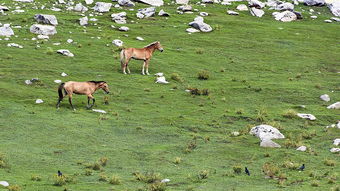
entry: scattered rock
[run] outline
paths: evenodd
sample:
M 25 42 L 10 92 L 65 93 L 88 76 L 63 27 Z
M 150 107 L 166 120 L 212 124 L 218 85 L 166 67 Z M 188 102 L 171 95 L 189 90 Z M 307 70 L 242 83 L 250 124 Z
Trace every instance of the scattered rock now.
M 35 24 L 30 27 L 30 32 L 35 34 L 48 35 L 53 35 L 57 33 L 55 26 L 45 25 Z
M 113 3 L 98 2 L 96 2 L 95 7 L 93 9 L 98 12 L 104 13 L 105 12 L 109 12 L 111 8 L 112 4 Z
M 294 10 L 294 6 L 293 4 L 288 2 L 283 2 L 285 3 L 278 4 L 275 8 L 275 10 L 284 11 L 288 10 L 292 11 Z
M 35 20 L 39 23 L 47 24 L 56 26 L 57 24 L 58 26 L 57 18 L 53 15 L 38 14 L 37 13 L 34 17 Z
M 263 16 L 265 12 L 263 10 L 255 8 L 256 7 L 252 7 L 250 10 L 250 13 L 254 16 L 258 17 L 262 17 Z
M 85 0 L 85 2 L 88 6 L 89 5 L 93 3 L 93 0 Z
M 252 128 L 249 133 L 258 137 L 262 140 L 265 139 L 282 139 L 286 137 L 277 129 L 269 125 L 261 124 L 263 125 L 259 125 Z
M 74 57 L 74 54 L 69 51 L 70 50 L 64 49 L 59 49 L 61 50 L 57 50 L 57 53 L 61 54 L 65 56 L 72 57 Z
M 49 36 L 45 35 L 38 35 L 37 38 L 41 40 L 45 39 L 49 39 Z
M 276 20 L 284 22 L 290 22 L 296 20 L 297 20 L 297 18 L 296 14 L 290 11 L 286 11 L 279 13 L 277 11 L 275 15 L 273 12 L 275 19 Z
M 248 7 L 244 4 L 241 4 L 237 6 L 236 9 L 240 11 L 248 11 Z
M 189 3 L 189 0 L 176 0 L 176 4 L 178 4 L 185 5 Z
M 324 22 L 328 23 L 332 23 L 332 20 L 326 19 L 328 20 L 324 20 Z
M 10 24 L 5 24 L 1 27 L 0 28 L 0 36 L 9 36 L 7 37 L 14 35 L 14 31 L 11 29 Z
M 161 183 L 166 183 L 170 182 L 170 179 L 165 179 L 161 180 Z
M 338 138 L 333 141 L 333 145 L 338 146 L 340 143 L 340 138 Z
M 6 45 L 8 46 L 6 47 L 13 47 L 18 48 L 22 48 L 24 47 L 20 45 L 15 43 L 10 43 Z
M 275 148 L 279 148 L 282 147 L 278 144 L 269 139 L 263 139 L 265 140 L 261 140 L 260 146 L 263 147 Z
M 106 114 L 107 112 L 103 110 L 97 109 L 92 109 L 92 111 L 101 113 Z
M 328 94 L 324 94 L 320 96 L 320 99 L 324 101 L 329 102 L 330 100 L 330 98 Z
M 240 135 L 241 134 L 237 131 L 235 131 L 231 133 L 232 135 L 232 136 L 236 137 Z
M 112 41 L 112 45 L 113 44 L 118 47 L 122 47 L 123 45 L 123 41 L 119 40 L 120 39 L 116 39 Z
M 140 41 L 144 41 L 144 39 L 143 38 L 138 36 L 138 37 L 135 38 Z
M 37 104 L 43 103 L 43 100 L 42 99 L 38 99 L 34 102 Z
M 333 2 L 328 4 L 328 7 L 334 16 L 340 17 L 340 1 L 333 1 Z
M 31 85 L 32 84 L 31 80 L 25 80 L 25 84 L 27 85 Z
M 171 15 L 170 14 L 166 12 L 162 9 L 161 9 L 158 14 L 159 16 L 163 16 L 167 17 Z
M 190 5 L 184 5 L 177 7 L 177 10 L 179 10 L 183 12 L 192 11 L 192 6 Z
M 136 5 L 131 1 L 129 0 L 118 0 L 118 4 L 121 6 L 132 7 Z
M 116 22 L 118 24 L 126 24 L 126 14 L 127 16 L 126 12 L 119 12 L 121 13 L 117 13 L 111 14 L 111 16 L 112 20 Z
M 0 4 L 0 10 L 5 11 L 9 11 L 9 8 L 5 6 L 1 6 Z
M 54 82 L 59 84 L 60 83 L 63 81 L 59 80 L 54 80 Z
M 79 23 L 81 26 L 85 26 L 88 25 L 88 20 L 89 20 L 87 16 L 83 17 L 79 19 Z
M 309 17 L 313 18 L 311 19 L 316 19 L 318 17 L 314 15 L 313 15 Z
M 197 16 L 194 20 L 194 21 L 189 23 L 190 26 L 203 32 L 210 32 L 212 31 L 212 27 L 209 25 L 205 23 L 204 22 L 204 18 L 200 16 Z
M 164 76 L 160 76 L 159 78 L 158 76 L 155 83 L 167 84 L 170 82 L 166 81 L 166 80 Z
M 206 12 L 200 12 L 200 16 L 205 17 L 203 16 L 207 16 L 210 15 Z
M 61 76 L 64 77 L 68 76 L 68 74 L 67 74 L 63 72 L 62 71 Z
M 121 27 L 117 30 L 122 31 L 126 32 L 129 31 L 129 27 L 123 26 Z
M 227 13 L 229 15 L 239 15 L 239 13 L 234 11 L 228 10 Z
M 10 184 L 6 181 L 0 181 L 0 185 L 5 186 L 3 187 L 8 187 L 9 185 Z
M 296 149 L 296 150 L 304 152 L 308 149 L 307 148 L 306 146 L 301 146 Z
M 316 120 L 316 117 L 315 116 L 311 114 L 297 113 L 297 116 L 301 118 L 312 120 Z
M 338 22 L 340 22 L 340 18 L 335 17 L 331 17 L 331 20 Z
M 31 3 L 35 0 L 13 0 L 17 2 Z
M 304 0 L 304 4 L 308 6 L 324 6 L 325 4 L 325 0 Z
M 138 1 L 149 5 L 159 7 L 159 6 L 163 6 L 164 3 L 163 0 L 136 0 Z
M 200 32 L 200 31 L 194 28 L 190 28 L 186 29 L 186 32 L 191 33 L 193 33 Z
M 84 12 L 83 13 L 88 11 L 88 8 L 83 5 L 80 3 L 76 4 L 76 6 L 74 7 L 74 11 L 80 12 Z
M 340 148 L 334 148 L 330 149 L 330 152 L 335 153 L 340 152 Z
M 340 102 L 337 102 L 333 104 L 328 106 L 327 109 L 340 109 Z
M 254 7 L 258 9 L 261 9 L 265 7 L 265 3 L 262 2 L 258 0 L 250 0 L 248 1 L 249 7 Z
M 71 39 L 67 39 L 67 43 L 72 43 L 74 41 Z
M 137 17 L 141 19 L 143 18 L 147 18 L 155 15 L 156 9 L 155 7 L 148 7 L 150 8 L 139 9 L 137 13 L 136 14 Z

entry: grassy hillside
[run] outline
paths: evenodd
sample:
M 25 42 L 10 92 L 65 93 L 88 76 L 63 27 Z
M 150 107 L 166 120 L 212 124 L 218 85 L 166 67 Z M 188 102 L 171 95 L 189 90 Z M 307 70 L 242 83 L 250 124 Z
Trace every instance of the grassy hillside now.
M 339 129 L 333 128 L 325 129 L 325 126 L 336 123 L 340 115 L 339 110 L 329 110 L 325 107 L 340 100 L 339 72 L 340 68 L 339 23 L 324 23 L 331 15 L 326 7 L 312 7 L 317 12 L 321 12 L 316 20 L 309 19 L 309 12 L 302 12 L 305 19 L 289 23 L 276 22 L 268 9 L 263 18 L 252 17 L 249 12 L 240 12 L 239 16 L 226 15 L 227 9 L 234 10 L 238 3 L 229 6 L 217 5 L 198 6 L 193 0 L 193 7 L 209 13 L 204 21 L 213 27 L 214 32 L 187 34 L 185 30 L 198 13 L 180 15 L 176 13 L 177 5 L 173 4 L 162 6 L 171 15 L 168 19 L 159 16 L 140 20 L 135 17 L 136 9 L 149 6 L 137 3 L 134 11 L 112 8 L 110 12 L 93 17 L 99 20 L 84 28 L 77 23 L 81 13 L 71 11 L 53 12 L 48 9 L 40 10 L 32 9 L 32 4 L 18 4 L 25 12 L 0 17 L 0 23 L 9 23 L 13 26 L 20 25 L 22 29 L 13 29 L 17 37 L 11 37 L 10 41 L 0 40 L 0 157 L 5 164 L 0 170 L 0 181 L 4 180 L 26 191 L 67 190 L 77 191 L 130 190 L 152 190 L 151 184 L 136 180 L 135 172 L 146 173 L 148 178 L 167 178 L 171 180 L 166 186 L 166 190 L 222 191 L 227 190 L 327 190 L 339 188 L 339 154 L 329 153 L 334 138 L 340 138 Z M 99 91 L 94 95 L 97 100 L 95 108 L 106 110 L 108 114 L 99 114 L 86 109 L 86 96 L 74 95 L 73 102 L 77 110 L 73 112 L 66 99 L 56 111 L 58 84 L 54 83 L 56 79 L 70 81 L 106 80 L 110 86 L 109 105 L 104 104 L 105 92 Z M 123 75 L 120 70 L 119 49 L 110 43 L 115 39 L 121 39 L 126 47 L 142 47 L 154 41 L 160 41 L 165 49 L 164 53 L 156 52 L 150 64 L 150 73 L 164 72 L 170 83 L 166 85 L 154 83 L 155 76 L 141 76 L 141 61 L 130 61 L 131 75 Z M 29 27 L 36 21 L 32 18 L 36 13 L 53 14 L 58 18 L 57 34 L 46 40 L 31 41 L 36 35 L 29 33 Z M 270 124 L 279 129 L 287 138 L 282 140 L 275 140 L 282 148 L 271 149 L 259 147 L 259 138 L 249 135 L 249 128 L 260 124 Z M 121 32 L 110 27 L 119 25 L 110 20 L 110 13 L 128 12 L 128 32 Z M 316 121 L 284 117 L 288 110 L 316 115 Z M 54 186 L 57 169 L 75 180 L 62 186 Z M 271 163 L 271 171 L 278 170 L 274 179 L 266 179 L 261 167 L 266 163 Z M 188 88 L 209 89 L 209 96 L 193 96 L 184 91 Z M 120 177 L 121 183 L 117 185 L 98 180 L 105 175 L 110 178 L 114 175 Z M 208 80 L 197 80 L 197 72 L 205 69 L 211 74 Z M 59 49 L 69 49 L 76 56 L 72 58 L 54 53 Z M 54 0 L 35 0 L 39 6 L 44 5 L 49 9 Z M 90 170 L 99 166 L 95 164 L 100 158 L 109 160 L 100 170 Z M 42 82 L 27 86 L 23 81 L 38 77 Z M 170 79 L 171 73 L 176 73 L 183 78 L 183 83 Z M 323 94 L 331 95 L 331 103 L 326 103 L 318 98 Z M 11 42 L 23 45 L 23 50 L 6 46 Z M 300 144 L 309 147 L 307 152 L 295 151 Z M 17 7 L 11 0 L 1 0 L 6 6 Z M 296 170 L 303 162 L 307 167 L 302 173 Z M 241 166 L 242 174 L 235 174 L 233 169 Z M 242 173 L 245 166 L 249 168 L 251 176 Z M 298 11 L 311 9 L 302 5 L 297 7 Z M 236 130 L 242 135 L 235 137 L 230 134 Z M 35 104 L 35 99 L 43 99 L 45 103 Z M 68 44 L 66 39 L 72 39 L 77 43 Z M 143 37 L 145 41 L 136 40 L 137 35 Z M 67 78 L 59 75 L 63 72 L 68 73 Z M 38 181 L 31 180 L 31 176 L 42 179 Z

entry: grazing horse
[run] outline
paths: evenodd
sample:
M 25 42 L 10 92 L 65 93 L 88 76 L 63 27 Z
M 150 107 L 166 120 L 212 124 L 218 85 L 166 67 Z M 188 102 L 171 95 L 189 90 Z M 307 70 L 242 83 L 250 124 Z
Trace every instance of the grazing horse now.
M 59 107 L 60 103 L 63 99 L 67 94 L 69 97 L 69 102 L 73 109 L 74 111 L 75 109 L 72 103 L 72 94 L 74 93 L 76 94 L 87 95 L 88 99 L 88 103 L 87 108 L 91 108 L 94 104 L 95 100 L 92 94 L 97 90 L 99 89 L 103 89 L 107 94 L 109 93 L 109 89 L 107 83 L 104 81 L 93 81 L 81 82 L 70 81 L 63 83 L 59 86 L 58 90 L 59 98 L 56 106 L 59 110 Z M 92 98 L 93 102 L 90 106 L 90 101 Z M 62 90 L 64 90 L 65 94 L 65 96 L 63 94 Z
M 122 50 L 120 54 L 120 58 L 122 70 L 124 74 L 128 74 L 126 72 L 126 68 L 128 72 L 130 75 L 130 71 L 128 65 L 128 64 L 131 59 L 132 58 L 138 60 L 142 60 L 144 61 L 142 71 L 142 75 L 145 75 L 145 68 L 146 70 L 146 74 L 149 75 L 148 69 L 149 65 L 149 62 L 151 58 L 153 53 L 156 49 L 162 52 L 163 52 L 163 48 L 160 43 L 161 42 L 156 41 L 148 45 L 143 48 L 127 48 Z

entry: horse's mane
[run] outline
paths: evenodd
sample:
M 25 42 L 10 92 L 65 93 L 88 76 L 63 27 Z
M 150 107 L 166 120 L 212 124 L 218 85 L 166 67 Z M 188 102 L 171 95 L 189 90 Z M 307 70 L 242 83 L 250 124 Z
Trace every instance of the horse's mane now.
M 102 83 L 107 83 L 104 81 L 87 81 L 89 82 L 97 84 Z
M 153 42 L 146 46 L 143 47 L 146 48 L 147 48 L 152 46 L 156 44 L 157 42 L 158 44 L 158 41 L 154 41 L 156 42 Z

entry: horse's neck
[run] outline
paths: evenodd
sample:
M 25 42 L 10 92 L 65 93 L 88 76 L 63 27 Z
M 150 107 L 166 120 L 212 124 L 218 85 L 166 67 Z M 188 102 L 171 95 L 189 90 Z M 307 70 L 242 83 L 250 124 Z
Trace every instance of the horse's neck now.
M 152 53 L 157 49 L 153 46 L 146 48 Z

